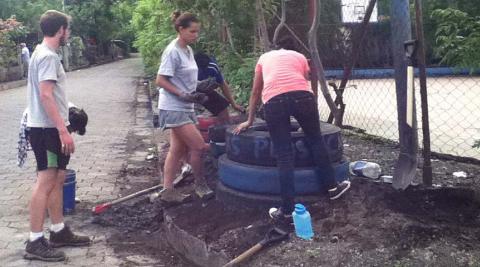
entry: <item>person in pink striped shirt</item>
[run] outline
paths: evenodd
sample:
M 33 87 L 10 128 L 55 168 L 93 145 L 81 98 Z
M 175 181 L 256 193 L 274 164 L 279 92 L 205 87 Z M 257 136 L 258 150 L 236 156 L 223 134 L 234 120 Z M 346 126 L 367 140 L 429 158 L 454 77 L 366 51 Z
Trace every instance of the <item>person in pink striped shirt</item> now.
M 264 105 L 264 115 L 272 141 L 277 160 L 278 173 L 281 189 L 282 207 L 270 209 L 269 214 L 274 219 L 291 223 L 294 206 L 295 189 L 294 184 L 294 154 L 292 150 L 290 117 L 294 116 L 304 131 L 307 143 L 318 169 L 327 174 L 328 179 L 319 183 L 326 185 L 330 199 L 337 199 L 350 188 L 350 181 L 344 181 L 340 183 L 336 183 L 334 170 L 324 141 L 321 134 L 319 115 L 316 98 L 312 90 L 308 79 L 310 70 L 306 57 L 295 51 L 295 42 L 290 38 L 286 38 L 279 42 L 279 49 L 270 51 L 261 56 L 256 65 L 252 91 L 249 101 L 249 115 L 247 121 L 238 125 L 234 132 L 238 133 L 250 127 L 254 121 L 256 107 L 260 96 Z

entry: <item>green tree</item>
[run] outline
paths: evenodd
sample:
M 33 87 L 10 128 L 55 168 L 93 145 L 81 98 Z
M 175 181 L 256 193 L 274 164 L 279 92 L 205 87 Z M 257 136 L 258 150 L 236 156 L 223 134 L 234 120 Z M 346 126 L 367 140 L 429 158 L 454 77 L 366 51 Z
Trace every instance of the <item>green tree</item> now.
M 134 43 L 135 47 L 138 48 L 142 56 L 146 69 L 147 73 L 155 73 L 162 51 L 174 37 L 175 33 L 170 20 L 170 15 L 174 8 L 171 4 L 161 0 L 140 0 L 133 14 L 132 24 L 136 35 L 136 39 Z
M 36 33 L 40 32 L 39 24 L 39 20 L 42 14 L 47 10 L 53 9 L 57 10 L 61 10 L 61 1 L 55 0 L 38 0 L 34 1 L 22 0 L 15 0 L 16 4 L 14 9 L 12 11 L 12 15 L 16 15 L 17 19 L 22 22 L 27 28 L 29 32 Z
M 16 45 L 14 41 L 24 30 L 23 24 L 19 22 L 14 18 L 10 18 L 6 20 L 0 19 L 0 67 L 6 67 L 13 66 L 18 64 L 18 50 Z
M 135 37 L 135 32 L 132 21 L 133 13 L 136 7 L 136 0 L 122 0 L 116 2 L 116 4 L 112 6 L 112 12 L 115 19 L 116 32 L 113 37 L 124 41 L 132 48 Z
M 68 14 L 72 16 L 72 33 L 75 35 L 81 36 L 85 38 L 92 37 L 96 39 L 100 44 L 110 40 L 115 36 L 116 28 L 114 17 L 112 10 L 113 1 L 107 0 L 83 0 L 81 1 L 72 1 L 66 8 Z
M 480 50 L 477 48 L 480 43 L 480 16 L 474 17 L 469 15 L 465 12 L 454 9 L 448 8 L 443 10 L 441 9 L 435 10 L 432 14 L 432 16 L 437 23 L 437 29 L 435 33 L 436 39 L 435 55 L 441 58 L 441 64 L 460 67 L 473 68 L 480 68 Z

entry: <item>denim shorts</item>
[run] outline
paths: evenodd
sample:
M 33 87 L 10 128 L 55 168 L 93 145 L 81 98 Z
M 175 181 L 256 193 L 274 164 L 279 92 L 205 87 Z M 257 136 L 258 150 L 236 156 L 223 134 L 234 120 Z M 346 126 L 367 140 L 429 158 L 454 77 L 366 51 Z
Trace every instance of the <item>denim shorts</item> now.
M 159 112 L 159 127 L 163 130 L 174 128 L 188 124 L 196 124 L 199 122 L 198 121 L 194 112 L 177 111 L 165 110 L 160 109 Z

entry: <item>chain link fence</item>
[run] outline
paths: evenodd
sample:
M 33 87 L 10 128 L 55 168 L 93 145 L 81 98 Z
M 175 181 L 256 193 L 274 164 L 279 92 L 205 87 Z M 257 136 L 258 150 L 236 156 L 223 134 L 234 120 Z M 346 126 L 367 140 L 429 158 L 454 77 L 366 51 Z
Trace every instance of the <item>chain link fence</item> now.
M 469 157 L 480 159 L 480 150 L 472 147 L 475 140 L 480 138 L 480 77 L 472 76 L 449 76 L 447 77 L 427 77 L 431 148 L 433 152 L 463 157 Z M 344 120 L 344 125 L 353 127 L 361 132 L 398 142 L 397 103 L 396 105 L 395 82 L 393 78 L 367 78 L 361 79 L 357 78 L 349 81 L 348 85 L 343 95 L 343 100 L 346 105 Z M 417 78 L 416 87 L 417 119 L 418 123 L 419 145 L 422 146 L 421 115 L 419 84 Z M 319 102 L 320 112 L 322 120 L 327 120 L 329 111 L 326 103 L 322 97 Z M 331 95 L 335 95 L 332 89 Z
M 360 48 L 357 62 L 343 94 L 343 101 L 346 105 L 343 124 L 351 132 L 365 134 L 389 142 L 398 143 L 398 130 L 397 105 L 393 65 L 390 22 L 385 22 L 369 23 L 364 40 Z M 480 139 L 480 76 L 476 74 L 471 74 L 469 69 L 461 70 L 451 67 L 437 65 L 438 60 L 432 59 L 433 52 L 431 48 L 432 42 L 427 39 L 427 61 L 432 62 L 427 68 L 427 84 L 431 147 L 432 152 L 460 157 L 466 157 L 480 160 L 480 148 L 473 148 L 474 141 Z M 338 86 L 343 77 L 343 69 L 351 55 L 354 39 L 360 29 L 360 24 L 329 23 L 320 25 L 319 36 L 319 52 L 325 68 L 328 82 L 333 82 Z M 422 130 L 422 115 L 419 80 L 416 76 L 415 81 L 419 145 L 421 150 L 423 141 Z M 320 96 L 319 105 L 321 119 L 326 121 L 330 113 L 324 98 Z M 299 32 L 304 31 L 308 28 L 308 24 L 296 24 L 294 28 Z M 334 99 L 335 94 L 331 86 L 331 94 Z M 426 27 L 431 28 L 431 24 Z

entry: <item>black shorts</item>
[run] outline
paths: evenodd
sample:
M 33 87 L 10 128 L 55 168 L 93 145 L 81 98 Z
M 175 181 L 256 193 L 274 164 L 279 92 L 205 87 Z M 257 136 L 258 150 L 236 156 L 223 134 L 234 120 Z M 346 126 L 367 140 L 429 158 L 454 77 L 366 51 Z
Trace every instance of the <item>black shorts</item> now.
M 28 135 L 31 146 L 34 152 L 37 163 L 37 170 L 41 171 L 45 170 L 49 168 L 56 168 L 62 170 L 66 170 L 66 166 L 68 165 L 70 157 L 66 155 L 61 152 L 61 143 L 58 131 L 56 128 L 33 128 L 35 127 L 29 129 Z
M 203 105 L 205 108 L 215 116 L 216 116 L 221 112 L 226 109 L 229 105 L 229 102 L 222 96 L 217 92 L 216 91 L 212 91 L 208 93 L 207 92 L 208 100 Z

